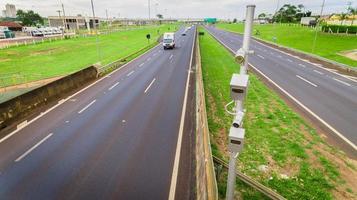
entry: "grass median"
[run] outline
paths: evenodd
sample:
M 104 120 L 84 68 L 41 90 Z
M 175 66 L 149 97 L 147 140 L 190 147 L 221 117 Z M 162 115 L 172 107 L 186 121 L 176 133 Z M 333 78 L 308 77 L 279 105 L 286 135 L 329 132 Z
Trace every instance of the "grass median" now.
M 268 24 L 264 25 L 258 25 L 254 24 L 254 34 L 259 30 L 260 34 L 255 36 L 261 39 L 268 41 L 273 42 L 273 37 L 277 37 L 277 44 L 292 48 L 309 53 L 312 53 L 331 60 L 348 65 L 352 67 L 357 67 L 357 61 L 349 58 L 342 55 L 346 51 L 357 50 L 357 35 L 335 34 L 331 34 L 319 32 L 318 35 L 315 50 L 316 51 L 312 52 L 312 48 L 315 35 L 315 30 L 311 28 L 299 26 L 277 25 Z M 244 24 L 240 23 L 241 24 L 217 24 L 217 27 L 223 29 L 240 33 L 244 33 Z
M 276 94 L 266 86 L 254 74 L 250 74 L 250 85 L 245 107 L 247 111 L 244 123 L 246 134 L 244 149 L 238 160 L 238 169 L 248 175 L 277 191 L 288 199 L 351 199 L 356 198 L 355 188 L 356 180 L 350 177 L 357 175 L 354 161 L 350 160 L 341 152 L 331 147 L 297 114 Z M 232 74 L 239 72 L 239 67 L 235 62 L 232 55 L 206 32 L 204 36 L 199 36 L 202 61 L 202 67 L 209 127 L 213 154 L 228 161 L 227 142 L 227 136 L 233 117 L 225 112 L 224 107 L 230 100 L 229 91 L 229 83 Z M 237 188 L 244 199 L 261 199 L 265 197 L 238 181 Z M 221 178 L 219 182 L 220 199 L 225 196 L 225 178 Z M 201 27 L 200 31 L 204 31 Z
M 154 26 L 142 27 L 139 29 L 135 29 L 100 35 L 98 41 L 95 36 L 89 37 L 82 37 L 64 40 L 60 40 L 25 46 L 16 47 L 0 50 L 0 87 L 17 84 L 25 82 L 33 81 L 57 76 L 61 76 L 69 74 L 99 62 L 103 64 L 106 64 L 131 54 L 148 45 L 148 41 L 145 34 L 151 34 L 151 38 L 150 43 L 155 43 L 160 34 L 169 30 L 172 31 L 175 29 L 175 25 L 162 25 L 160 26 Z

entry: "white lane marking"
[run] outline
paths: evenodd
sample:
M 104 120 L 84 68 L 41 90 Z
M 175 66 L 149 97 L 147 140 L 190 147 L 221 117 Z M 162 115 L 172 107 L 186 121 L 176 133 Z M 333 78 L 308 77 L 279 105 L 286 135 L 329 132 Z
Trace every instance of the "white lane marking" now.
M 65 123 L 69 123 L 68 119 L 66 122 L 65 120 Z
M 138 66 L 141 67 L 146 63 L 142 63 Z
M 281 87 L 252 64 L 250 64 L 250 66 L 266 79 L 270 82 L 281 91 L 296 103 L 314 117 L 329 129 L 333 132 L 344 141 L 349 145 L 355 150 L 357 150 L 357 146 L 352 142 L 349 140 L 341 133 L 325 121 L 316 114 L 306 106 L 298 100 L 296 98 Z M 208 30 L 206 29 L 212 36 L 224 46 L 228 49 L 234 54 L 235 54 L 235 51 L 229 47 L 214 35 Z M 283 52 L 281 52 L 285 54 L 287 53 Z M 261 44 L 265 46 L 267 45 Z
M 345 82 L 335 78 L 332 79 L 347 86 L 351 86 L 351 84 Z
M 149 61 L 151 60 L 151 57 L 150 57 L 146 60 Z
M 306 66 L 304 64 L 300 64 L 298 65 L 305 68 Z
M 155 81 L 156 81 L 156 79 L 155 77 L 146 89 L 145 89 L 144 93 L 148 93 L 147 92 Z
M 173 200 L 175 199 L 175 195 L 177 182 L 178 171 L 180 159 L 182 141 L 185 117 L 187 104 L 188 93 L 188 89 L 190 81 L 190 73 L 187 73 L 187 79 L 185 93 L 184 98 L 183 107 L 181 115 L 179 132 L 178 137 L 176 148 L 175 157 L 173 168 L 172 176 L 170 185 L 169 200 Z M 193 59 L 194 49 L 195 44 L 196 40 L 196 34 L 194 34 L 194 36 L 191 53 L 191 58 L 190 62 L 189 71 L 191 71 Z
M 292 63 L 293 61 L 290 59 L 288 59 L 286 60 Z
M 104 77 L 97 80 L 96 81 L 85 87 L 79 91 L 67 97 L 64 102 L 60 103 L 57 104 L 52 107 L 39 115 L 31 120 L 24 126 L 20 128 L 18 128 L 4 137 L 0 139 L 0 144 L 8 139 L 30 124 L 34 122 L 45 115 L 69 100 L 72 101 L 72 99 L 74 97 L 79 94 L 83 92 L 94 85 L 103 80 L 107 78 L 105 77 Z M 121 67 L 113 71 L 106 76 L 110 76 L 115 73 L 123 69 L 129 65 L 142 57 L 161 45 L 161 43 L 158 44 L 144 53 L 140 56 L 139 56 L 125 64 Z M 77 99 L 73 99 L 75 102 L 76 100 Z
M 17 129 L 19 129 L 26 126 L 28 123 L 26 119 L 25 121 L 24 121 L 17 125 Z
M 153 56 L 156 56 L 157 54 L 158 53 L 154 53 Z
M 132 71 L 131 72 L 127 74 L 127 78 L 128 77 L 134 73 L 135 71 L 134 70 Z
M 108 75 L 104 77 L 109 78 L 112 76 Z
M 86 106 L 77 113 L 80 114 L 83 112 L 96 102 L 96 100 L 94 100 Z
M 317 87 L 317 85 L 302 77 L 298 75 L 295 76 L 302 80 L 306 82 L 315 87 Z
M 52 133 L 51 133 L 48 135 L 35 145 L 28 150 L 23 154 L 15 160 L 15 162 L 19 162 L 20 161 L 33 151 L 35 149 L 48 139 L 54 134 Z
M 263 59 L 266 59 L 264 57 L 258 54 L 257 56 Z
M 323 74 L 323 73 L 317 70 L 312 70 L 315 72 L 321 75 Z
M 173 58 L 173 54 L 171 54 L 169 58 L 171 60 Z
M 281 57 L 283 56 L 279 55 L 276 57 L 283 58 Z
M 109 88 L 108 87 L 109 92 L 111 90 L 119 84 L 119 82 L 117 82 Z

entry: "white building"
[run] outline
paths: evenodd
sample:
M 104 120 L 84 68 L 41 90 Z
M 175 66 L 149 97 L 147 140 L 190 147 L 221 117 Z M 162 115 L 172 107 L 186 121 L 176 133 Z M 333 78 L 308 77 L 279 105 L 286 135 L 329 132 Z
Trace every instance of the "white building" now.
M 17 13 L 15 5 L 11 4 L 6 4 L 5 6 L 5 10 L 2 11 L 2 16 L 5 17 L 12 18 L 16 18 L 16 13 Z

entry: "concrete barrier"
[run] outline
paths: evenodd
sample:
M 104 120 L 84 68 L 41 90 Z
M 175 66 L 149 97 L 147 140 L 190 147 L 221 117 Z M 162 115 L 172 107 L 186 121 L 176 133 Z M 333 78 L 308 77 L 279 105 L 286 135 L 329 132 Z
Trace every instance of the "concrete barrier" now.
M 82 70 L 62 78 L 38 88 L 16 97 L 0 104 L 0 136 L 4 135 L 4 131 L 6 132 L 7 129 L 11 129 L 15 124 L 26 120 L 35 114 L 39 114 L 39 112 L 42 112 L 45 107 L 52 104 L 57 100 L 67 95 L 77 89 L 90 82 L 94 80 L 98 77 L 98 73 L 97 66 L 91 66 Z
M 218 191 L 215 176 L 214 166 L 212 156 L 210 141 L 206 110 L 205 97 L 204 87 L 202 78 L 201 61 L 200 51 L 198 39 L 197 38 L 196 49 L 196 112 L 196 182 L 197 200 L 214 200 L 218 199 Z

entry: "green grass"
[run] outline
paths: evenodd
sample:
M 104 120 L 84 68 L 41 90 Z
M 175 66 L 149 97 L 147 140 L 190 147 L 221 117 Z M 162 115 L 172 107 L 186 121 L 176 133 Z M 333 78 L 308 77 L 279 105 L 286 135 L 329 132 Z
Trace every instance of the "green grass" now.
M 337 35 L 319 32 L 315 50 L 316 51 L 312 52 L 312 46 L 315 34 L 315 30 L 307 27 L 303 27 L 276 25 L 268 24 L 266 25 L 254 25 L 254 34 L 259 29 L 260 35 L 253 35 L 259 38 L 268 41 L 273 42 L 273 37 L 277 36 L 277 44 L 296 49 L 309 53 L 312 53 L 328 59 L 336 61 L 353 67 L 357 67 L 357 61 L 348 58 L 337 54 L 344 51 L 357 49 L 357 35 L 350 35 L 348 36 L 343 34 Z M 236 32 L 243 33 L 244 29 L 244 24 L 216 24 L 219 28 Z
M 254 74 L 250 74 L 250 85 L 245 107 L 247 111 L 244 123 L 246 134 L 244 149 L 239 157 L 238 166 L 241 171 L 277 191 L 288 199 L 332 199 L 332 191 L 340 181 L 340 175 L 336 166 L 318 151 L 317 155 L 313 154 L 311 149 L 315 149 L 315 145 L 323 145 L 325 149 L 330 149 L 307 123 L 300 117 L 277 95 L 263 84 Z M 229 91 L 229 84 L 232 74 L 239 72 L 239 67 L 235 62 L 233 56 L 207 33 L 200 37 L 200 44 L 203 78 L 206 95 L 207 113 L 213 154 L 227 160 L 227 136 L 233 117 L 225 112 L 224 107 L 230 100 Z M 261 195 L 238 181 L 237 187 L 245 199 L 262 199 Z M 225 182 L 219 181 L 219 196 L 223 199 L 225 192 Z M 257 169 L 261 165 L 268 165 L 268 172 L 262 172 Z M 288 174 L 288 179 L 282 178 L 281 174 Z
M 99 48 L 97 48 L 97 41 L 96 37 L 78 38 L 49 42 L 33 45 L 23 46 L 0 50 L 0 87 L 3 86 L 21 83 L 25 79 L 15 78 L 19 75 L 29 78 L 25 81 L 30 81 L 69 74 L 99 62 L 105 64 L 126 56 L 148 45 L 146 34 L 150 33 L 152 37 L 151 43 L 155 43 L 159 35 L 156 30 L 160 29 L 160 34 L 169 29 L 173 30 L 175 26 L 165 25 L 153 27 L 144 27 L 141 29 L 117 32 L 111 34 L 99 36 Z M 11 76 L 8 78 L 4 77 Z

